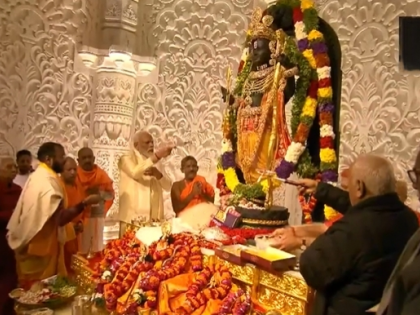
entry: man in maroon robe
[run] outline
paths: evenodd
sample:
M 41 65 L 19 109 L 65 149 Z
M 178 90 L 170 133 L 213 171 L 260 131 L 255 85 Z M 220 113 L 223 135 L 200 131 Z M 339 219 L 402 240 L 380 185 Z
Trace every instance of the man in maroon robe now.
M 17 174 L 17 168 L 15 162 L 12 158 L 4 158 L 0 160 L 0 251 L 1 255 L 0 264 L 0 315 L 10 315 L 14 314 L 14 302 L 8 297 L 9 292 L 17 287 L 17 279 L 16 264 L 13 250 L 9 246 L 6 237 L 7 231 L 6 227 L 16 205 L 21 193 L 21 187 L 13 183 L 13 181 Z

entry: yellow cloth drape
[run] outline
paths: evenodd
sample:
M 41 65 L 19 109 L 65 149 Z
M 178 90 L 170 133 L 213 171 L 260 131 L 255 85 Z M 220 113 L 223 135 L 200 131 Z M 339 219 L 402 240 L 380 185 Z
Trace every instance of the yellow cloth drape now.
M 185 302 L 186 298 L 186 292 L 188 288 L 193 282 L 195 274 L 193 273 L 187 273 L 162 282 L 159 289 L 159 294 L 158 298 L 159 302 L 158 311 L 160 315 L 168 315 L 172 314 Z M 206 304 L 201 307 L 193 312 L 192 315 L 210 315 L 217 314 L 222 304 L 222 300 L 209 300 Z
M 22 248 L 15 250 L 19 280 L 21 286 L 27 286 L 34 282 L 56 275 L 60 275 L 67 276 L 64 254 L 64 244 L 68 241 L 74 240 L 76 237 L 72 224 L 68 224 L 61 229 L 58 225 L 55 212 L 50 218 L 46 218 L 46 221 L 39 232 L 33 237 L 27 245 Z M 33 185 L 44 185 L 47 191 L 53 187 L 59 187 L 62 189 L 57 194 L 51 193 L 40 194 L 37 198 L 46 198 L 37 203 L 41 206 L 50 207 L 51 197 L 59 195 L 63 197 L 57 211 L 61 211 L 67 207 L 67 199 L 64 186 L 56 173 L 42 162 L 39 167 L 47 171 L 51 177 L 47 178 L 39 178 L 43 180 L 54 180 L 58 181 L 49 185 L 34 182 Z M 23 198 L 36 197 L 29 194 Z M 32 211 L 38 211 L 42 213 L 41 209 L 32 209 Z M 61 240 L 59 234 L 63 239 Z

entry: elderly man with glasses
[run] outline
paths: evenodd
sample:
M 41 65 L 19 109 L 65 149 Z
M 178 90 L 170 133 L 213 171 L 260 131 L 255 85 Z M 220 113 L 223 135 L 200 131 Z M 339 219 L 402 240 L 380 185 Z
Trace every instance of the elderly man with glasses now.
M 411 237 L 399 259 L 399 260 L 390 277 L 384 291 L 377 313 L 377 315 L 410 315 L 419 314 L 420 310 L 420 228 L 416 233 Z M 419 151 L 413 168 L 407 172 L 413 186 L 417 191 L 420 198 L 420 153 Z

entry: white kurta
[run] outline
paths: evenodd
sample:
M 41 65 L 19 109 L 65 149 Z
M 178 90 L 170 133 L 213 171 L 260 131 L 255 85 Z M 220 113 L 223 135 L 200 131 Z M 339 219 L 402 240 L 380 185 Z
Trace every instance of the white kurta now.
M 144 171 L 148 168 L 153 166 L 159 168 L 158 165 L 154 165 L 153 161 L 149 158 L 143 156 L 133 149 L 127 154 L 121 157 L 119 164 L 120 175 L 119 202 L 119 212 L 118 217 L 120 221 L 131 223 L 131 221 L 140 217 L 144 217 L 148 220 L 153 219 L 164 219 L 163 190 L 170 191 L 172 183 L 165 175 L 159 180 L 153 177 L 144 175 Z

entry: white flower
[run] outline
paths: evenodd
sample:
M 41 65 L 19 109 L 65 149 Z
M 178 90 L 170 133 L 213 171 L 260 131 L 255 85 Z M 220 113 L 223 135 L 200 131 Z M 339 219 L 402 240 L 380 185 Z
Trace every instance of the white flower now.
M 135 301 L 137 301 L 141 299 L 141 297 L 143 294 L 144 293 L 143 290 L 139 289 L 135 289 L 133 292 L 132 296 Z
M 306 147 L 301 144 L 302 143 L 292 142 L 289 147 L 287 151 L 285 156 L 285 160 L 294 164 L 298 164 L 297 163 L 302 153 L 304 152 L 305 148 Z
M 241 60 L 245 62 L 247 59 L 249 55 L 249 48 L 244 48 L 242 52 Z
M 326 78 L 330 78 L 331 76 L 331 68 L 326 66 L 325 67 L 319 68 L 317 69 L 318 79 L 319 80 L 325 79 Z
M 336 182 L 332 182 L 331 181 L 327 182 L 327 183 L 335 187 L 339 186 L 338 185 L 338 183 Z
M 103 294 L 99 293 L 94 293 L 93 296 L 93 300 L 97 299 L 101 299 L 103 296 Z
M 232 146 L 231 141 L 227 139 L 223 139 L 222 142 L 222 154 L 226 152 L 228 152 L 232 151 Z
M 307 34 L 305 30 L 305 26 L 303 22 L 300 21 L 300 22 L 295 23 L 295 31 L 296 39 L 299 40 L 307 38 Z
M 107 271 L 103 271 L 105 272 L 103 273 L 101 278 L 104 280 L 105 280 L 112 276 L 111 272 L 109 270 L 105 270 Z
M 333 129 L 334 128 L 330 125 L 322 125 L 320 129 L 320 137 L 322 138 L 326 137 L 330 137 L 334 138 L 335 136 Z

